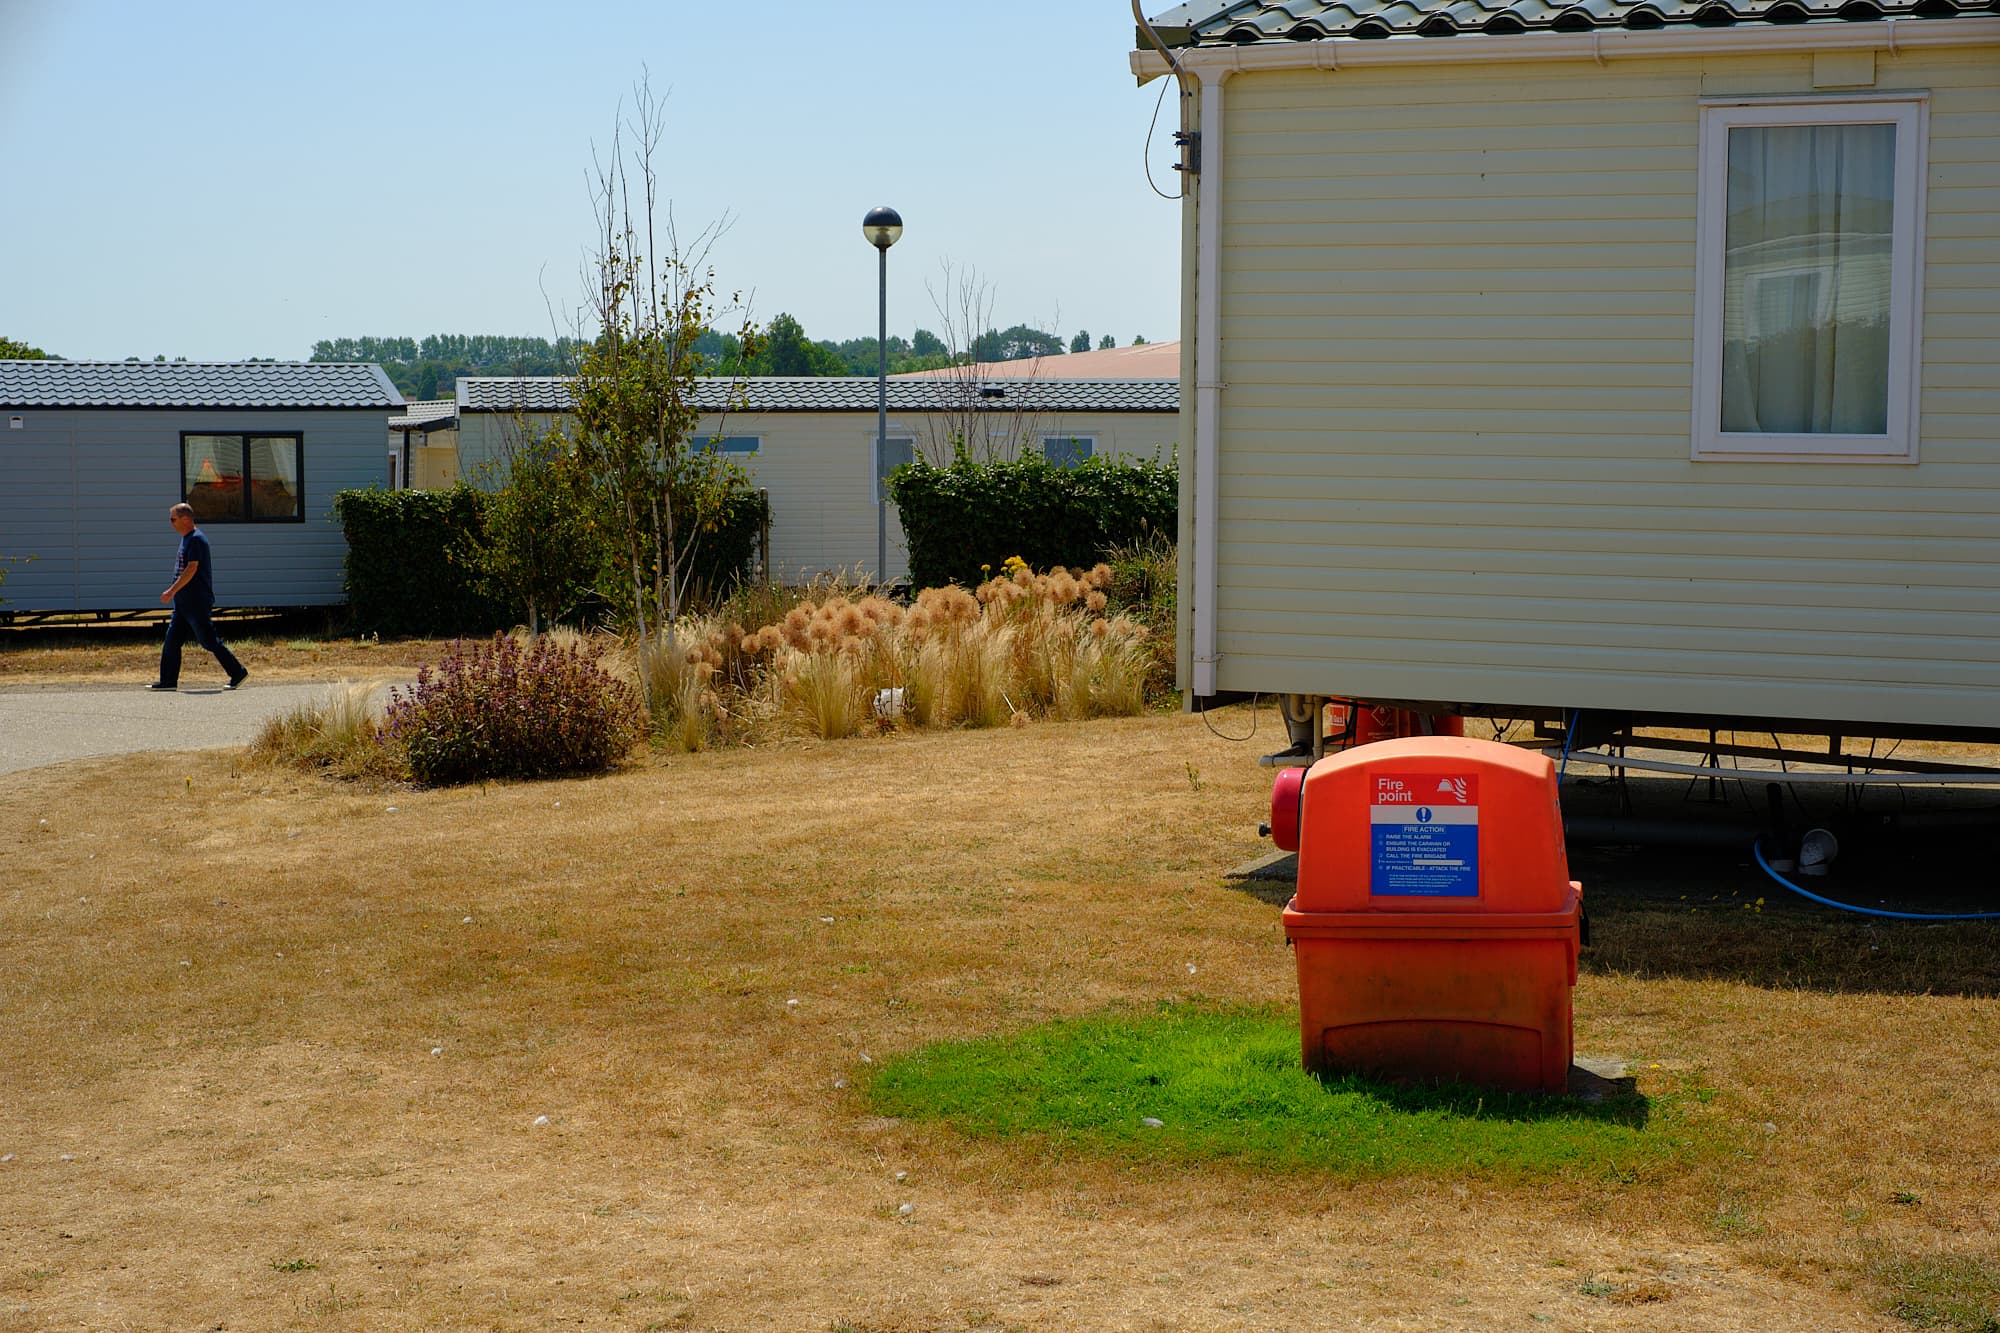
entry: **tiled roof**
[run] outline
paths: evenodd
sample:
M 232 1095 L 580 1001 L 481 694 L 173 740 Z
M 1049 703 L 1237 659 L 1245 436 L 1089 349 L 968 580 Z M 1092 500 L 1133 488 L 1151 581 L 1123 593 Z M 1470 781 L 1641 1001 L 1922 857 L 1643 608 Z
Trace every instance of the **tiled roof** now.
M 405 414 L 390 417 L 388 424 L 390 429 L 436 429 L 455 421 L 458 414 L 458 406 L 455 399 L 440 400 L 421 400 L 409 402 Z
M 1444 36 L 1473 33 L 1506 34 L 1539 31 L 1573 32 L 1607 28 L 1722 27 L 1752 23 L 1788 24 L 1906 18 L 1941 18 L 2000 15 L 2000 0 L 1241 0 L 1225 5 L 1213 0 L 1197 0 L 1171 8 L 1150 22 L 1165 43 L 1178 47 L 1309 41 L 1332 37 L 1362 39 L 1398 36 Z
M 120 408 L 401 408 L 405 401 L 381 368 L 374 364 L 295 362 L 99 362 L 48 360 L 0 360 L 0 405 L 19 408 L 115 407 Z
M 979 384 L 978 405 L 996 411 L 1069 412 L 1174 412 L 1179 407 L 1179 382 L 1175 379 L 994 379 Z M 877 381 L 867 377 L 764 377 L 741 381 L 708 378 L 697 382 L 696 401 L 702 411 L 799 412 L 874 412 L 877 404 Z M 566 379 L 531 377 L 527 378 L 459 378 L 456 401 L 461 412 L 565 412 L 571 408 Z M 962 407 L 967 388 L 959 381 L 889 380 L 888 408 L 903 413 L 952 410 Z

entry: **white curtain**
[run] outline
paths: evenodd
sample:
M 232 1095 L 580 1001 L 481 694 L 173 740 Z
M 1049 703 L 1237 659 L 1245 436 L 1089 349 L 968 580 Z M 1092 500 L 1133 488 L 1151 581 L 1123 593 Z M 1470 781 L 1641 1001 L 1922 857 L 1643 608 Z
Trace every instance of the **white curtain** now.
M 295 516 L 298 508 L 299 441 L 289 437 L 253 437 L 248 440 L 249 468 L 252 487 L 252 506 L 255 517 L 276 518 Z
M 1729 130 L 1721 418 L 1728 432 L 1878 434 L 1887 432 L 1892 235 L 1896 127 L 1890 123 L 1785 126 L 1736 126 Z

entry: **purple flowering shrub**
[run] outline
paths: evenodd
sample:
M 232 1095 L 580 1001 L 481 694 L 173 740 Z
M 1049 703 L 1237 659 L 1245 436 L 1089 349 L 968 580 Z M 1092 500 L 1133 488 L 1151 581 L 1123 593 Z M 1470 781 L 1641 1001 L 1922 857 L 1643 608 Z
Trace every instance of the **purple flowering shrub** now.
M 577 646 L 558 647 L 541 638 L 529 646 L 498 634 L 489 644 L 457 644 L 441 662 L 421 667 L 414 686 L 393 690 L 383 726 L 383 739 L 404 749 L 412 776 L 423 785 L 438 786 L 501 777 L 538 778 L 603 769 L 624 755 L 641 735 L 640 711 L 634 690 L 599 667 L 594 655 Z

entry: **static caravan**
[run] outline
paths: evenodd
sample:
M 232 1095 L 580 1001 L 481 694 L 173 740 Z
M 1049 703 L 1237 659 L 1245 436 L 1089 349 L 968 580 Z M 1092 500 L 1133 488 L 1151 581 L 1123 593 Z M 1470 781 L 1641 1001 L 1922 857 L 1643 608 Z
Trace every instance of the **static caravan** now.
M 0 524 L 0 617 L 160 611 L 159 592 L 172 580 L 175 540 L 166 512 L 176 500 L 191 503 L 216 552 L 218 601 L 223 608 L 320 606 L 342 604 L 345 540 L 329 506 L 335 491 L 387 483 L 386 422 L 405 402 L 378 365 L 307 363 L 0 361 L 0 479 L 8 503 Z
M 1183 379 L 1194 388 L 1183 436 L 1181 684 L 1192 699 L 1243 691 L 1392 701 L 1430 713 L 1669 720 L 1854 736 L 1956 733 L 2000 740 L 2000 20 L 1992 5 L 1920 0 L 1210 0 L 1169 9 L 1138 30 L 1134 73 L 1178 80 L 1184 124 Z
M 457 406 L 454 399 L 409 401 L 402 413 L 389 418 L 390 489 L 432 489 L 452 486 L 457 481 Z
M 889 469 L 920 456 L 947 462 L 959 437 L 979 456 L 1011 456 L 1020 448 L 1038 449 L 1059 462 L 1093 456 L 1166 457 L 1175 446 L 1180 385 L 1174 379 L 889 380 L 887 453 L 877 457 L 877 382 L 866 378 L 766 378 L 703 381 L 700 440 L 733 456 L 770 496 L 772 577 L 798 583 L 822 572 L 845 571 L 873 578 L 877 558 L 880 481 Z M 477 485 L 499 485 L 518 440 L 559 420 L 570 404 L 564 379 L 465 378 L 458 381 L 459 470 Z M 907 574 L 907 554 L 899 524 L 890 509 L 886 579 L 893 581 Z

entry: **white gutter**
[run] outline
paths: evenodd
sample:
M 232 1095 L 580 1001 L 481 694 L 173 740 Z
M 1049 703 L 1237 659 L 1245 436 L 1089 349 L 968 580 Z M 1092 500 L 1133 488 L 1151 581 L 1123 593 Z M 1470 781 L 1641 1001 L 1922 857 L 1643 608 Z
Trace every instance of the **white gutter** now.
M 1667 27 L 1654 29 L 1605 28 L 1578 33 L 1539 32 L 1502 35 L 1470 33 L 1438 37 L 1404 36 L 1367 40 L 1344 37 L 1182 49 L 1176 56 L 1183 70 L 1200 75 L 1205 89 L 1211 78 L 1237 72 L 1379 66 L 1577 60 L 1599 64 L 1611 59 L 1784 52 L 1918 49 L 2000 44 L 2000 18 L 1960 17 L 1771 25 L 1746 23 L 1726 28 Z M 1169 71 L 1157 51 L 1132 51 L 1129 66 L 1142 83 Z M 1213 146 L 1204 140 L 1204 163 Z
M 1196 409 L 1194 458 L 1193 595 L 1191 634 L 1191 691 L 1198 699 L 1217 693 L 1216 613 L 1219 504 L 1219 414 L 1222 388 L 1220 335 L 1221 189 L 1223 162 L 1223 85 L 1234 69 L 1211 66 L 1200 71 L 1200 171 L 1196 179 L 1197 228 L 1195 377 Z

